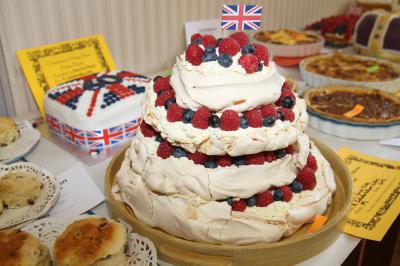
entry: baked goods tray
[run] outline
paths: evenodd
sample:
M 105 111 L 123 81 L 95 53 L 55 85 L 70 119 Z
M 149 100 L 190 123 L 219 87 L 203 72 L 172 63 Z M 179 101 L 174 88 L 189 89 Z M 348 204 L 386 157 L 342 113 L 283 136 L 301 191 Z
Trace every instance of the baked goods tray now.
M 137 233 L 147 237 L 152 240 L 156 247 L 159 258 L 164 261 L 178 265 L 243 265 L 247 264 L 254 265 L 291 265 L 316 255 L 333 243 L 339 235 L 342 222 L 351 205 L 352 187 L 352 181 L 350 173 L 345 165 L 335 152 L 320 142 L 313 140 L 318 148 L 331 165 L 334 172 L 337 189 L 334 195 L 332 204 L 328 208 L 325 214 L 328 218 L 327 223 L 319 230 L 313 233 L 307 232 L 309 225 L 305 225 L 293 235 L 274 243 L 261 243 L 242 246 L 236 245 L 221 245 L 195 242 L 172 236 L 159 229 L 150 227 L 136 218 L 131 209 L 117 199 L 112 191 L 115 178 L 124 158 L 126 147 L 116 154 L 108 167 L 105 178 L 105 189 L 107 208 L 109 213 L 112 218 L 123 220 L 132 225 L 133 230 Z

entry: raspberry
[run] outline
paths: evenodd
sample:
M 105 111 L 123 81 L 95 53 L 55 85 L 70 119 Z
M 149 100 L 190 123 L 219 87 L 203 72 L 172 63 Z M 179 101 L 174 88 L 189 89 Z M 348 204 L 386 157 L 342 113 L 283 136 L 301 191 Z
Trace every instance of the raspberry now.
M 192 64 L 193 65 L 197 66 L 201 64 L 203 55 L 204 53 L 203 49 L 199 46 L 195 44 L 190 44 L 186 49 L 186 60 Z
M 240 118 L 238 114 L 235 111 L 231 110 L 225 110 L 222 114 L 220 118 L 220 126 L 222 130 L 227 131 L 234 131 L 238 129 L 240 125 Z
M 162 158 L 165 159 L 171 156 L 173 151 L 173 146 L 169 143 L 167 141 L 162 141 L 158 147 L 157 151 L 157 155 Z
M 167 120 L 170 122 L 182 121 L 183 117 L 184 109 L 180 107 L 180 106 L 175 103 L 174 103 L 170 105 L 167 112 Z
M 214 36 L 210 35 L 206 35 L 202 37 L 202 44 L 206 49 L 209 46 L 213 46 L 215 47 L 217 43 L 217 42 Z
M 316 180 L 314 172 L 314 170 L 308 167 L 304 167 L 298 172 L 297 177 L 297 181 L 301 183 L 303 186 L 304 190 L 312 190 L 316 185 Z
M 290 145 L 285 149 L 287 154 L 293 154 L 294 152 L 294 147 L 291 145 Z
M 289 82 L 287 81 L 286 80 L 283 84 L 282 88 L 282 92 L 284 91 L 288 91 L 292 92 L 292 88 Z
M 172 76 L 166 76 L 168 77 L 163 77 L 159 78 L 154 82 L 153 89 L 155 93 L 159 93 L 161 91 L 167 90 L 171 89 L 170 82 L 170 77 Z
M 238 211 L 242 212 L 246 209 L 247 205 L 246 201 L 242 199 L 241 199 L 237 201 L 234 201 L 232 204 L 232 210 L 234 211 Z
M 258 66 L 258 60 L 256 56 L 252 54 L 244 54 L 246 55 L 242 55 L 239 59 L 239 64 L 245 69 L 247 74 L 250 74 L 256 71 Z
M 295 116 L 292 110 L 288 108 L 285 108 L 282 107 L 278 108 L 278 111 L 282 113 L 285 121 L 286 120 L 287 120 L 291 122 L 294 121 L 295 117 Z
M 232 165 L 231 158 L 231 157 L 227 155 L 222 155 L 224 156 L 219 156 L 216 161 L 219 166 L 224 167 L 230 166 Z
M 237 41 L 240 46 L 241 47 L 242 47 L 250 42 L 249 41 L 249 40 L 247 35 L 243 32 L 237 32 L 232 34 L 228 37 L 230 37 Z
M 296 99 L 296 98 L 294 94 L 291 90 L 284 89 L 284 91 L 283 89 L 279 98 L 275 103 L 276 105 L 281 106 L 282 104 L 282 100 L 286 97 L 290 97 L 292 99 L 293 103 L 294 106 Z
M 276 111 L 274 106 L 271 104 L 267 105 L 262 106 L 260 110 L 263 117 L 266 117 L 271 116 L 275 118 L 276 119 L 278 119 L 278 115 Z
M 283 194 L 283 201 L 288 202 L 292 199 L 292 192 L 289 186 L 282 186 L 284 187 L 280 187 L 279 189 Z
M 188 159 L 192 160 L 195 164 L 199 164 L 202 165 L 206 162 L 207 158 L 208 157 L 204 154 L 197 151 L 194 153 L 190 153 L 187 155 Z
M 152 127 L 143 121 L 142 122 L 140 125 L 140 127 L 142 134 L 146 137 L 153 137 L 157 135 L 157 132 L 152 128 L 154 127 Z
M 192 124 L 195 128 L 206 129 L 208 128 L 208 120 L 210 116 L 211 115 L 209 110 L 207 108 L 203 107 L 201 108 L 199 108 L 195 113 L 193 117 Z
M 241 47 L 240 46 L 234 39 L 230 38 L 225 38 L 221 40 L 219 44 L 219 54 L 223 54 L 224 53 L 228 54 L 232 56 L 236 55 L 240 50 Z
M 259 59 L 257 60 L 263 61 L 264 65 L 267 66 L 268 66 L 269 62 L 269 55 L 268 51 L 263 45 L 257 44 L 253 44 L 255 51 L 254 55 Z
M 197 34 L 193 34 L 191 37 L 191 42 L 195 41 L 197 39 L 202 37 L 203 36 L 199 33 L 195 33 Z
M 273 196 L 271 191 L 267 191 L 260 193 L 256 195 L 256 206 L 261 207 L 265 207 L 272 203 L 273 201 Z
M 161 95 L 160 94 L 157 98 L 155 102 L 155 105 L 158 106 L 164 106 L 166 100 L 170 99 L 174 99 L 175 97 L 175 92 L 172 90 L 166 90 L 168 91 L 164 91 Z
M 266 151 L 262 154 L 264 154 L 264 157 L 265 161 L 270 163 L 271 162 L 275 160 L 276 160 L 276 156 L 274 152 L 272 151 Z
M 310 169 L 314 170 L 314 173 L 318 168 L 316 159 L 311 153 L 308 155 L 306 167 L 310 168 Z
M 260 165 L 264 164 L 265 159 L 263 153 L 255 153 L 257 154 L 246 155 L 246 164 L 249 165 Z
M 250 127 L 259 128 L 257 127 L 262 127 L 263 123 L 262 115 L 260 111 L 257 109 L 254 109 L 244 112 L 244 115 L 248 120 Z

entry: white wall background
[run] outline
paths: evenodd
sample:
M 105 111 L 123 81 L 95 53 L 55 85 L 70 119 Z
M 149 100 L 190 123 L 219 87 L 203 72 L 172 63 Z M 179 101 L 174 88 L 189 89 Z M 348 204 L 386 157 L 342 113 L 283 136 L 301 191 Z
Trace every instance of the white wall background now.
M 235 3 L 261 3 L 263 7 L 262 29 L 269 29 L 283 27 L 302 28 L 306 24 L 325 16 L 342 12 L 352 0 L 270 0 L 258 1 L 254 0 L 234 1 L 208 0 L 0 0 L 0 36 L 4 57 L 0 59 L 0 64 L 5 63 L 5 68 L 0 70 L 0 79 L 7 79 L 5 90 L 6 97 L 14 105 L 16 115 L 37 110 L 29 90 L 15 53 L 18 50 L 56 42 L 64 41 L 100 33 L 104 35 L 118 68 L 143 73 L 153 73 L 170 68 L 173 64 L 175 56 L 184 50 L 184 37 L 183 22 L 188 21 L 220 17 L 222 2 Z

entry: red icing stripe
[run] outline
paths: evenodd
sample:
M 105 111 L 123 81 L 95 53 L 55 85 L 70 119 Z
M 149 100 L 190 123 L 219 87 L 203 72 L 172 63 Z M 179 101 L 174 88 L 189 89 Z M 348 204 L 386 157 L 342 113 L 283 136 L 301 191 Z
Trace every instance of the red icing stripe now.
M 91 102 L 86 114 L 89 118 L 92 114 L 94 109 L 94 107 L 96 103 L 97 97 L 100 91 L 101 90 L 95 90 L 92 96 Z
M 61 104 L 65 104 L 65 103 L 79 95 L 80 95 L 85 91 L 82 88 L 78 87 L 74 89 L 61 95 L 61 96 L 57 98 L 57 101 L 61 103 Z
M 129 89 L 122 85 L 118 83 L 114 83 L 116 84 L 112 84 L 108 86 L 107 85 L 107 89 L 114 93 L 122 99 L 127 97 L 130 96 L 134 95 L 134 92 L 133 92 Z

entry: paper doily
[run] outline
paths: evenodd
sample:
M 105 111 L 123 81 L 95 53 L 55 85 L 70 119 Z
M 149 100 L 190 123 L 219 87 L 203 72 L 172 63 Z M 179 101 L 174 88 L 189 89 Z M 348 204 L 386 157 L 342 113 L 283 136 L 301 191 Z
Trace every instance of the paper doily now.
M 39 218 L 47 213 L 57 200 L 60 193 L 60 187 L 59 182 L 53 174 L 46 170 L 31 163 L 15 163 L 11 165 L 6 165 L 0 164 L 0 180 L 4 174 L 10 172 L 24 172 L 31 173 L 40 178 L 43 185 L 43 188 L 41 194 L 34 204 L 20 208 L 14 209 L 4 209 L 2 214 L 0 216 L 0 229 L 1 229 L 16 225 Z
M 127 265 L 146 265 L 157 266 L 157 253 L 154 244 L 147 238 L 132 232 L 129 229 L 128 239 L 127 243 L 128 247 L 125 253 L 127 262 Z M 89 216 L 79 216 L 78 218 L 67 222 L 54 218 L 50 217 L 38 220 L 23 227 L 22 230 L 29 232 L 38 238 L 42 244 L 46 245 L 49 249 L 50 253 L 53 259 L 53 247 L 57 236 L 61 234 L 65 229 L 73 220 L 82 219 Z

